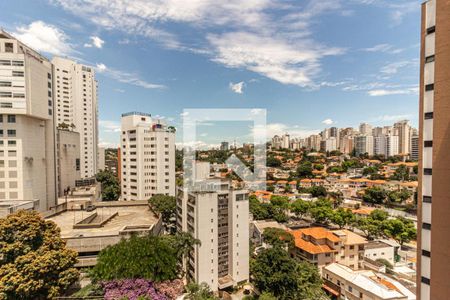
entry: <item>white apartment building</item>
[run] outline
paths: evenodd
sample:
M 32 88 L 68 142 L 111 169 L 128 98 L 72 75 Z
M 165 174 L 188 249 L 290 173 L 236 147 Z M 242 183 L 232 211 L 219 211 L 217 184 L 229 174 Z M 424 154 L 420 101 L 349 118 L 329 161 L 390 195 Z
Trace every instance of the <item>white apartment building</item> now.
M 333 151 L 337 150 L 337 140 L 335 137 L 331 137 L 321 141 L 321 145 L 320 150 L 325 151 Z
M 290 145 L 290 135 L 286 133 L 282 137 L 282 145 L 281 145 L 283 149 L 289 149 Z
M 54 112 L 52 74 L 52 65 L 48 60 L 7 33 L 0 29 L 0 201 L 35 200 L 39 202 L 36 208 L 43 211 L 55 205 L 57 193 Z
M 98 153 L 97 149 L 98 141 L 98 123 L 97 84 L 94 71 L 91 67 L 76 63 L 75 61 L 59 57 L 54 57 L 52 61 L 54 68 L 55 110 L 56 119 L 55 117 L 56 126 L 63 124 L 69 126 L 72 130 L 80 133 L 80 152 L 81 166 L 80 173 L 82 178 L 94 177 L 97 172 Z
M 366 153 L 371 156 L 373 155 L 374 145 L 374 140 L 373 136 L 360 135 L 354 137 L 354 145 L 356 153 L 356 155 L 364 154 Z
M 131 112 L 122 115 L 121 124 L 121 159 L 120 164 L 122 173 L 120 176 L 121 180 L 122 200 L 143 200 L 148 199 L 156 194 L 161 194 L 175 196 L 175 128 L 166 125 L 162 120 L 152 118 L 150 114 Z
M 372 125 L 371 125 L 367 123 L 361 123 L 359 127 L 359 130 L 360 134 L 365 135 L 370 135 L 368 136 L 372 135 L 372 127 L 373 129 Z
M 56 141 L 57 147 L 57 168 L 58 190 L 58 196 L 60 197 L 64 196 L 64 192 L 75 187 L 76 180 L 80 179 L 80 135 L 78 132 L 67 130 L 57 129 Z
M 386 157 L 388 157 L 395 156 L 399 154 L 399 137 L 390 135 L 391 136 L 386 136 Z
M 372 241 L 364 246 L 364 257 L 366 257 L 374 261 L 378 259 L 384 259 L 386 260 L 393 265 L 395 264 L 395 247 L 381 241 Z
M 203 192 L 188 192 L 182 188 L 178 189 L 177 202 L 177 230 L 188 232 L 195 238 L 200 239 L 201 245 L 196 245 L 187 258 L 185 263 L 188 279 L 199 283 L 206 282 L 213 291 L 230 287 L 249 280 L 249 203 L 247 190 L 236 190 L 231 187 L 231 181 L 217 178 L 219 187 L 217 191 Z
M 97 167 L 98 171 L 103 170 L 105 170 L 105 148 L 103 147 L 98 147 L 98 160 Z
M 399 138 L 398 136 L 386 135 L 378 135 L 380 136 L 375 136 L 373 137 L 374 143 L 374 154 L 377 155 L 384 155 L 385 157 L 389 157 L 394 156 L 399 154 L 399 147 L 398 142 Z
M 411 131 L 411 127 L 408 120 L 404 120 L 398 122 L 394 124 L 394 129 L 399 139 L 399 153 L 404 154 L 409 154 L 410 152 L 410 145 Z

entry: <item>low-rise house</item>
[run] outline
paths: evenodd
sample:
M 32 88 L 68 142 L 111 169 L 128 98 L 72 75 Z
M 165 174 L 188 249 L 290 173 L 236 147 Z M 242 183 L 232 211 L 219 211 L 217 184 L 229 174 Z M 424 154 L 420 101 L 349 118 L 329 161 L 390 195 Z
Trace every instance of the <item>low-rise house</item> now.
M 381 241 L 373 241 L 365 245 L 364 252 L 364 257 L 366 257 L 375 261 L 378 259 L 384 259 L 390 263 L 392 265 L 396 264 L 395 263 L 395 247 Z
M 354 269 L 360 269 L 363 258 L 364 245 L 368 242 L 362 237 L 350 231 L 344 229 L 332 231 L 322 227 L 314 227 L 295 230 L 291 232 L 295 240 L 295 246 L 292 251 L 294 256 L 298 258 L 309 262 L 317 266 L 320 270 L 325 266 L 334 262 L 339 262 L 348 266 Z
M 333 263 L 323 268 L 322 275 L 324 282 L 323 286 L 325 291 L 336 299 L 349 299 L 354 300 L 358 299 L 365 300 L 416 300 L 416 295 L 399 282 L 383 274 L 368 270 L 362 270 L 356 271 L 343 265 L 337 263 Z
M 256 246 L 265 246 L 264 243 L 263 234 L 265 229 L 270 228 L 277 228 L 285 230 L 288 228 L 284 225 L 272 220 L 257 220 L 252 222 L 250 227 L 252 240 Z

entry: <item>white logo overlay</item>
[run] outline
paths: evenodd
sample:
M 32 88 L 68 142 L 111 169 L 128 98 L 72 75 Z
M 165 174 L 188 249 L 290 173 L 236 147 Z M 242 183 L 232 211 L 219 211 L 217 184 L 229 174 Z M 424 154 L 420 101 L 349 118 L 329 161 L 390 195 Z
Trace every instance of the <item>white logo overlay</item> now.
M 266 109 L 184 109 L 183 114 L 183 145 L 184 157 L 183 161 L 184 173 L 183 181 L 184 189 L 190 192 L 198 191 L 207 192 L 220 190 L 222 180 L 218 178 L 207 178 L 205 174 L 205 170 L 202 170 L 202 164 L 196 161 L 196 154 L 198 145 L 197 132 L 197 127 L 203 123 L 220 122 L 227 121 L 231 122 L 244 121 L 252 123 L 251 128 L 253 140 L 253 171 L 248 167 L 233 153 L 225 162 L 228 168 L 230 169 L 241 179 L 244 186 L 249 189 L 256 190 L 266 190 Z M 209 168 L 206 172 L 209 176 Z

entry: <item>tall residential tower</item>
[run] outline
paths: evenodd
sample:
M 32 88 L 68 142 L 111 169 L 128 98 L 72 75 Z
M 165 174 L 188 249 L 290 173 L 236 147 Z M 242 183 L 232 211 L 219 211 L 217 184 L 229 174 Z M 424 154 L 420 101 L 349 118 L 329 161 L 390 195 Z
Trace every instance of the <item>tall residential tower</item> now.
M 98 125 L 97 82 L 95 79 L 95 73 L 92 67 L 86 66 L 65 58 L 55 57 L 51 60 L 54 65 L 54 77 L 56 124 L 57 127 L 68 127 L 72 130 L 80 133 L 80 174 L 82 178 L 94 177 L 97 172 L 98 154 Z
M 32 200 L 36 202 L 35 208 L 44 211 L 55 204 L 57 191 L 55 141 L 52 64 L 44 57 L 0 29 L 0 201 Z
M 450 299 L 450 240 L 449 236 L 450 230 L 450 89 L 450 0 L 429 0 L 422 5 L 421 40 L 421 52 L 420 101 L 419 120 L 420 124 L 419 139 L 419 182 L 418 235 L 417 294 L 420 300 L 445 300 Z

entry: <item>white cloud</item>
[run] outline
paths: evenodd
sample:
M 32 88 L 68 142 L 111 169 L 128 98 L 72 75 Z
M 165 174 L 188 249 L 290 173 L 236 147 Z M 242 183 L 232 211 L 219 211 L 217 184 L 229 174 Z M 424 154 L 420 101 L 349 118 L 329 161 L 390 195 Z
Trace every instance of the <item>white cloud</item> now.
M 404 51 L 405 50 L 400 48 L 396 48 L 392 45 L 388 44 L 379 44 L 372 47 L 367 48 L 363 48 L 362 50 L 368 52 L 380 52 L 385 53 L 396 54 L 400 53 Z
M 409 119 L 413 116 L 410 114 L 400 114 L 398 115 L 382 115 L 372 119 L 370 122 L 393 122 L 401 120 Z
M 91 48 L 90 47 L 102 48 L 104 43 L 104 40 L 97 36 L 91 36 L 90 39 L 91 39 L 91 43 L 88 43 L 84 44 L 84 48 L 85 47 Z
M 243 89 L 245 85 L 245 82 L 241 81 L 242 82 L 234 83 L 230 82 L 229 84 L 229 88 L 234 92 L 240 94 L 244 93 L 243 92 Z
M 37 51 L 47 52 L 48 53 L 61 56 L 65 56 L 73 53 L 75 51 L 69 41 L 69 37 L 60 29 L 53 25 L 40 21 L 35 21 L 27 26 L 23 26 L 17 27 L 13 35 L 24 43 Z
M 391 63 L 386 65 L 380 69 L 380 72 L 384 74 L 391 75 L 398 73 L 398 72 L 400 69 L 412 66 L 416 66 L 418 63 L 417 59 L 413 59 L 413 60 L 402 61 Z
M 288 133 L 293 137 L 307 137 L 313 134 L 317 134 L 321 131 L 307 128 L 303 128 L 298 126 L 291 126 L 286 124 L 280 123 L 269 123 L 264 127 L 254 127 L 251 132 L 256 136 L 261 136 L 265 134 L 268 139 L 269 139 L 275 135 L 280 135 Z
M 99 126 L 103 131 L 104 132 L 120 132 L 121 130 L 121 128 L 120 123 L 116 122 L 117 121 L 103 120 L 99 120 Z
M 385 89 L 380 89 L 372 90 L 368 91 L 368 95 L 373 96 L 380 96 L 399 95 L 407 95 L 418 94 L 418 90 L 419 91 L 417 87 L 413 88 L 397 89 L 389 89 L 391 90 Z
M 99 147 L 106 148 L 118 148 L 119 146 L 119 144 L 118 143 L 110 142 L 102 140 L 100 140 L 99 143 Z
M 284 84 L 291 84 L 303 87 L 319 87 L 314 81 L 322 71 L 321 66 L 322 59 L 327 56 L 343 54 L 344 49 L 326 46 L 315 41 L 310 28 L 317 20 L 317 15 L 331 12 L 342 13 L 342 0 L 325 0 L 317 1 L 311 0 L 302 5 L 294 5 L 278 0 L 230 0 L 226 1 L 204 0 L 192 0 L 188 1 L 172 0 L 163 1 L 157 0 L 112 0 L 108 1 L 86 0 L 54 0 L 53 2 L 74 14 L 82 17 L 106 29 L 123 31 L 130 35 L 140 35 L 157 41 L 167 48 L 181 50 L 209 56 L 214 61 L 228 67 L 246 69 Z M 176 34 L 169 31 L 167 26 L 170 22 L 191 25 L 195 31 L 201 30 L 206 39 L 192 45 L 182 43 Z M 273 14 L 274 9 L 281 11 L 281 15 Z
M 131 73 L 118 70 L 108 67 L 102 63 L 98 63 L 95 68 L 97 72 L 109 77 L 120 82 L 129 84 L 141 87 L 148 89 L 165 89 L 166 87 L 165 85 L 150 83 L 146 81 L 139 78 L 138 75 Z
M 325 48 L 316 44 L 313 42 L 304 40 L 300 43 L 296 44 L 290 41 L 284 39 L 245 32 L 233 32 L 220 35 L 212 34 L 208 36 L 208 40 L 215 49 L 213 60 L 226 66 L 232 68 L 243 68 L 263 75 L 284 84 L 291 84 L 305 87 L 314 85 L 313 77 L 321 71 L 320 60 L 323 56 L 343 54 L 343 49 L 333 48 Z
M 322 121 L 322 123 L 326 125 L 331 125 L 335 123 L 332 119 L 329 118 Z
M 124 93 L 125 91 L 125 90 L 117 88 L 113 90 L 119 93 Z

